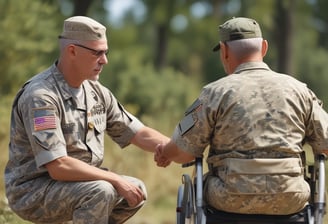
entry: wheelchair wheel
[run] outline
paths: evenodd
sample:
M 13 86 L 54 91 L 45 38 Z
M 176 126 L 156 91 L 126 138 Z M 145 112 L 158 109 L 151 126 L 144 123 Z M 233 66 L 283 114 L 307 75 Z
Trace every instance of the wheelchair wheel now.
M 182 207 L 183 194 L 184 190 L 184 185 L 180 185 L 178 189 L 177 201 L 176 216 L 176 223 L 179 224 L 185 224 L 185 213 L 183 208 Z
M 179 224 L 193 224 L 194 222 L 194 214 L 195 216 L 194 207 L 194 193 L 192 181 L 188 175 L 184 174 L 183 177 L 183 184 L 179 186 L 178 191 L 177 199 L 176 218 L 176 223 Z

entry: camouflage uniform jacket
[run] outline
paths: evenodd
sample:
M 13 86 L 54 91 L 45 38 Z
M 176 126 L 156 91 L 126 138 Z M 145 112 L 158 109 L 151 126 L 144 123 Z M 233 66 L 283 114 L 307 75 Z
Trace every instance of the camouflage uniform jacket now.
M 122 148 L 128 145 L 135 134 L 143 125 L 139 120 L 130 114 L 122 107 L 109 90 L 96 81 L 84 81 L 82 85 L 86 102 L 82 102 L 71 93 L 70 88 L 57 68 L 55 64 L 48 69 L 29 80 L 18 93 L 13 103 L 11 121 L 11 134 L 9 148 L 9 160 L 5 170 L 6 193 L 10 203 L 14 204 L 16 200 L 27 195 L 34 201 L 26 201 L 26 205 L 16 205 L 20 206 L 32 206 L 35 200 L 46 191 L 47 186 L 51 181 L 46 170 L 43 165 L 57 158 L 68 155 L 83 161 L 91 165 L 99 167 L 103 161 L 104 145 L 104 131 Z M 42 178 L 42 186 L 33 181 Z M 31 194 L 35 195 L 34 200 Z
M 182 149 L 196 156 L 201 156 L 208 145 L 210 149 L 210 156 L 218 154 L 223 157 L 252 158 L 260 157 L 267 158 L 284 157 L 283 155 L 298 154 L 302 151 L 302 147 L 305 142 L 309 143 L 316 152 L 328 148 L 328 114 L 323 110 L 321 101 L 302 83 L 290 76 L 273 72 L 265 63 L 259 62 L 241 64 L 233 74 L 227 76 L 205 86 L 199 97 L 186 112 L 184 117 L 176 128 L 173 137 L 176 144 Z
M 209 84 L 204 87 L 199 97 L 185 113 L 185 117 L 181 121 L 176 128 L 172 138 L 179 148 L 198 157 L 203 156 L 204 150 L 209 147 L 207 162 L 209 166 L 210 173 L 206 186 L 208 202 L 216 208 L 230 212 L 272 214 L 289 214 L 298 211 L 304 207 L 309 197 L 309 188 L 302 175 L 302 163 L 298 162 L 305 142 L 311 145 L 315 153 L 328 148 L 328 116 L 315 94 L 302 83 L 291 76 L 274 72 L 264 62 L 251 62 L 239 65 L 234 73 Z M 268 163 L 271 167 L 267 167 Z

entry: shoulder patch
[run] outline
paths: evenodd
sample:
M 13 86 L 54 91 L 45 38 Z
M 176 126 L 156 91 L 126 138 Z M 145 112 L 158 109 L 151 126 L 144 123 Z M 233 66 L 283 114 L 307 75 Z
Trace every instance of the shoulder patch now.
M 201 101 L 198 99 L 196 99 L 190 107 L 185 111 L 185 115 L 186 115 L 192 112 L 202 105 Z
M 56 129 L 56 121 L 55 110 L 51 108 L 38 108 L 33 110 L 33 121 L 34 131 L 38 131 L 50 129 Z
M 196 121 L 196 120 L 193 115 L 194 114 L 190 113 L 187 115 L 180 121 L 179 126 L 180 131 L 181 135 L 183 135 L 187 132 L 195 125 Z

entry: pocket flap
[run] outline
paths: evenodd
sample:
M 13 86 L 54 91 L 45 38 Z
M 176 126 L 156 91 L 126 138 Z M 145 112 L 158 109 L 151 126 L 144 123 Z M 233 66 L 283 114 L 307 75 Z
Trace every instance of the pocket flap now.
M 241 174 L 302 174 L 302 163 L 299 158 L 265 159 L 246 159 L 230 158 L 226 158 L 223 162 L 228 174 L 234 174 L 232 173 Z

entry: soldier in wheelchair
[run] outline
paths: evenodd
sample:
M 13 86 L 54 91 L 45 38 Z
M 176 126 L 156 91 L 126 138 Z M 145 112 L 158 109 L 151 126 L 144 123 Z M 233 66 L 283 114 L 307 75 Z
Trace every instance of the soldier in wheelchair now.
M 259 24 L 253 19 L 239 17 L 230 19 L 218 27 L 220 40 L 213 50 L 220 51 L 220 57 L 227 76 L 205 86 L 197 99 L 187 110 L 184 117 L 177 126 L 170 142 L 158 146 L 155 160 L 158 166 L 163 166 L 166 159 L 182 164 L 201 159 L 208 148 L 208 156 L 206 160 L 208 167 L 208 171 L 204 178 L 203 187 L 202 171 L 197 170 L 196 180 L 190 184 L 186 184 L 189 180 L 184 174 L 184 183 L 183 194 L 196 209 L 197 219 L 195 223 L 216 223 L 254 223 L 262 218 L 262 223 L 301 223 L 295 219 L 295 214 L 303 214 L 304 223 L 322 222 L 312 218 L 309 202 L 312 193 L 309 182 L 305 179 L 304 144 L 310 145 L 316 157 L 322 162 L 328 152 L 328 115 L 322 107 L 322 103 L 310 89 L 303 83 L 290 76 L 272 71 L 263 60 L 268 48 L 268 43 L 262 36 Z M 209 221 L 212 213 L 220 213 L 217 219 L 225 215 L 230 218 L 238 216 L 239 221 L 226 219 L 222 222 Z M 320 210 L 322 214 L 324 204 L 321 195 Z M 315 168 L 314 179 L 318 175 Z M 321 182 L 321 194 L 324 189 Z M 320 172 L 322 178 L 323 167 Z M 204 212 L 204 217 L 199 214 Z

